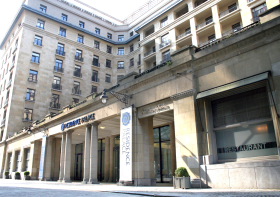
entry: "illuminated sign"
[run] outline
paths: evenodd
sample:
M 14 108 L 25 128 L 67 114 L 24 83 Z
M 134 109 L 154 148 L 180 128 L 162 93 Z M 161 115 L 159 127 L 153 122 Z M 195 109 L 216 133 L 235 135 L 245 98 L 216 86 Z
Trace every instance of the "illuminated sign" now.
M 89 121 L 90 120 L 94 120 L 95 118 L 95 114 L 94 113 L 87 116 L 80 118 L 64 124 L 64 122 L 61 126 L 61 130 L 63 131 L 64 129 L 72 127 L 78 125 L 82 124 Z

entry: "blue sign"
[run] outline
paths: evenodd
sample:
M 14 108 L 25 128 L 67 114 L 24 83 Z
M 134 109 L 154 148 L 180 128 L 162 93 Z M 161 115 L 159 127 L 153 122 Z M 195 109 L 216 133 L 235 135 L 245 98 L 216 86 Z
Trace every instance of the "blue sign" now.
M 46 147 L 46 138 L 48 137 L 44 136 L 43 135 L 42 142 L 41 155 L 40 160 L 39 175 L 39 177 L 37 178 L 41 179 L 43 178 L 44 166 L 45 157 Z
M 68 128 L 81 124 L 85 122 L 88 122 L 90 120 L 94 120 L 95 118 L 95 114 L 93 114 L 95 113 L 91 114 L 82 118 L 80 118 L 70 122 L 64 124 L 64 122 L 61 126 L 61 128 L 62 132 L 65 128 Z
M 126 112 L 122 114 L 122 122 L 124 126 L 127 126 L 130 122 L 130 114 L 127 112 Z

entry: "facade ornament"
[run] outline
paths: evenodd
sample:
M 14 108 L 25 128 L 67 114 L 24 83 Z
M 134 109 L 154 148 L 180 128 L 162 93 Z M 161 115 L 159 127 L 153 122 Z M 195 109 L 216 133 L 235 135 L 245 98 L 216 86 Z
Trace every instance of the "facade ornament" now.
M 175 101 L 191 96 L 193 96 L 193 89 L 192 89 L 179 93 L 176 94 L 169 97 L 174 101 Z

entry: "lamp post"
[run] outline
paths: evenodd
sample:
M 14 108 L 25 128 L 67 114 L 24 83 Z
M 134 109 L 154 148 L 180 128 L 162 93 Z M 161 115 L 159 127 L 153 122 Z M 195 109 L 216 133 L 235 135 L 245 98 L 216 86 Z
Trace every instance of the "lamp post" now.
M 108 100 L 108 96 L 106 94 L 107 92 L 111 94 L 115 97 L 120 101 L 126 105 L 124 106 L 128 107 L 129 103 L 128 102 L 130 98 L 131 100 L 132 96 L 133 95 L 128 95 L 112 91 L 108 91 L 105 89 L 104 89 L 101 96 L 100 97 L 102 103 L 105 104 L 106 104 L 107 100 Z

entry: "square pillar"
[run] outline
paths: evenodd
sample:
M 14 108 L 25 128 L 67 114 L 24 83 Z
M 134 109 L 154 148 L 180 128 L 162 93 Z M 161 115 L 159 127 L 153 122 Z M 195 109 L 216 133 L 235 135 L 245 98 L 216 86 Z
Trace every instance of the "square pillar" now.
M 2 148 L 1 146 L 0 152 L 1 150 L 0 157 L 0 178 L 4 177 L 3 176 L 3 175 L 5 168 L 5 160 L 6 156 L 5 158 L 6 152 L 6 146 L 5 144 Z
M 30 155 L 29 166 L 31 180 L 38 180 L 39 170 L 40 161 L 41 149 L 41 141 L 37 141 L 39 140 L 32 142 L 31 141 Z
M 219 9 L 217 4 L 215 5 L 211 8 L 212 10 L 212 15 L 214 24 L 215 34 L 216 39 L 218 39 L 222 37 L 222 29 L 219 19 Z
M 52 161 L 53 163 L 52 158 L 52 152 L 53 136 L 49 136 L 51 137 L 47 137 L 46 142 L 46 150 L 45 157 L 44 172 L 42 180 L 45 181 L 49 181 L 53 180 L 51 178 Z
M 63 181 L 64 177 L 64 168 L 65 152 L 65 146 L 66 138 L 66 134 L 64 131 L 62 134 L 61 149 L 60 164 L 59 180 L 59 181 Z
M 110 169 L 110 139 L 111 138 L 107 137 L 105 139 L 105 165 L 104 178 L 107 183 L 109 179 Z
M 109 174 L 109 180 L 107 181 L 111 182 L 115 181 L 113 180 L 114 174 L 113 176 L 114 168 L 114 164 L 113 155 L 114 157 L 113 152 L 114 146 L 115 136 L 110 136 L 110 145 L 109 149 L 110 148 L 109 152 L 110 158 L 108 159 L 110 159 Z
M 90 156 L 90 172 L 89 183 L 94 184 L 99 184 L 97 177 L 98 159 L 98 128 L 99 122 L 94 122 L 91 126 L 91 139 Z
M 70 130 L 66 132 L 65 150 L 65 154 L 64 167 L 64 177 L 62 182 L 67 183 L 68 183 L 72 182 L 70 177 L 71 173 L 71 161 L 72 139 L 72 135 L 73 131 L 71 130 Z
M 196 32 L 196 24 L 197 26 L 196 18 L 194 17 L 190 19 L 190 25 L 192 37 L 192 45 L 199 47 L 198 46 L 199 41 L 198 36 Z
M 174 122 L 173 122 L 169 124 L 170 128 L 170 142 L 171 158 L 171 164 L 172 176 L 175 176 L 176 164 L 176 152 L 175 139 L 175 135 Z
M 91 134 L 91 125 L 87 125 L 86 127 L 85 136 L 85 141 L 84 158 L 84 176 L 83 183 L 87 183 L 89 181 L 89 177 L 90 161 L 90 150 Z

